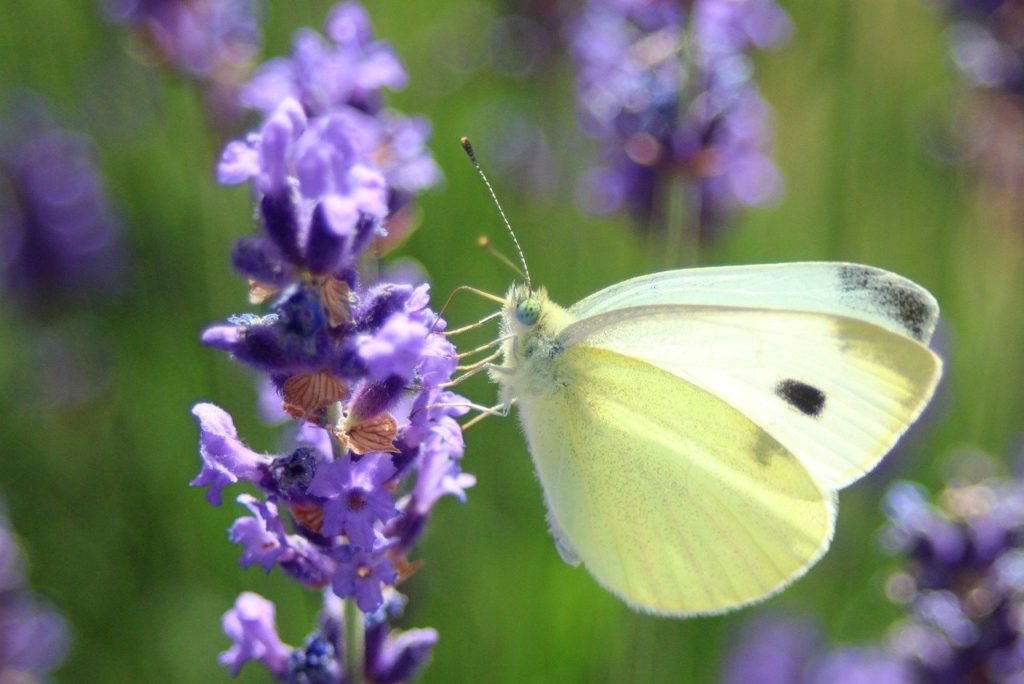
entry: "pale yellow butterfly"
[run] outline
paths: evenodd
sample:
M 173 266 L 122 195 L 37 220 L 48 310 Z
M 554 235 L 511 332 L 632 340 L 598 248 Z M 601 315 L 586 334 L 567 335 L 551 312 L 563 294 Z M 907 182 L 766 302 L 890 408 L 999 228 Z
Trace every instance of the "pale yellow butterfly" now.
M 836 523 L 836 492 L 870 472 L 925 407 L 941 375 L 941 361 L 928 347 L 940 310 L 930 293 L 905 278 L 876 268 L 846 263 L 800 263 L 676 270 L 631 279 L 595 293 L 567 309 L 550 301 L 544 289 L 533 288 L 517 241 L 525 283 L 510 287 L 502 310 L 501 364 L 488 367 L 505 411 L 515 402 L 542 487 L 557 548 L 564 561 L 584 564 L 600 584 L 640 611 L 675 616 L 718 614 L 765 599 L 803 575 L 828 549 Z

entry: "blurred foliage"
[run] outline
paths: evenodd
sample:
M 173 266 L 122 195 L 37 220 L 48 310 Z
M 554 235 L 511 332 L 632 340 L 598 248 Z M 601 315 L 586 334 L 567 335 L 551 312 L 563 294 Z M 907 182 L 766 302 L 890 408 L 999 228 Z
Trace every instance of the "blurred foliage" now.
M 7 0 L 0 5 L 0 99 L 11 102 L 30 90 L 46 99 L 62 124 L 90 135 L 131 242 L 132 272 L 123 295 L 55 320 L 37 321 L 7 306 L 0 313 L 0 453 L 0 486 L 32 562 L 31 581 L 68 616 L 76 636 L 59 681 L 221 681 L 228 677 L 215 658 L 227 644 L 218 620 L 241 590 L 255 590 L 276 601 L 282 638 L 298 644 L 312 624 L 319 600 L 278 575 L 240 569 L 224 530 L 242 510 L 230 502 L 214 510 L 187 484 L 197 471 L 197 431 L 187 411 L 198 400 L 212 400 L 234 414 L 241 434 L 256 448 L 274 450 L 274 432 L 257 420 L 252 378 L 197 340 L 203 326 L 245 308 L 245 285 L 228 267 L 229 245 L 253 226 L 247 192 L 214 184 L 212 166 L 230 131 L 211 129 L 200 91 L 192 81 L 133 61 L 133 39 L 103 21 L 94 3 L 84 0 Z M 964 443 L 1001 454 L 1023 424 L 1024 222 L 996 221 L 968 172 L 950 154 L 958 108 L 967 97 L 947 56 L 942 16 L 920 0 L 789 0 L 796 31 L 788 46 L 759 59 L 759 78 L 778 119 L 777 155 L 788 189 L 779 206 L 742 215 L 715 244 L 701 247 L 700 264 L 836 259 L 876 264 L 911 277 L 935 293 L 943 307 L 947 373 L 932 420 L 914 431 L 879 472 L 843 493 L 834 548 L 812 572 L 767 605 L 815 614 L 836 641 L 879 636 L 896 614 L 879 591 L 888 561 L 876 548 L 880 492 L 892 477 L 909 477 L 934 485 L 944 476 L 943 454 Z M 514 11 L 513 3 L 367 1 L 377 35 L 394 43 L 410 72 L 410 87 L 391 101 L 434 122 L 434 151 L 447 177 L 446 187 L 422 198 L 422 226 L 400 250 L 427 268 L 438 301 L 460 283 L 502 292 L 512 275 L 474 245 L 480 232 L 506 244 L 490 201 L 456 143 L 463 134 L 472 137 L 521 238 L 535 279 L 566 304 L 600 287 L 666 265 L 653 239 L 640 239 L 625 221 L 582 216 L 573 204 L 574 185 L 592 149 L 574 125 L 571 72 L 558 48 L 534 56 L 533 69 L 496 69 L 508 56 L 492 50 L 495 21 Z M 411 597 L 406 626 L 435 626 L 442 636 L 424 681 L 712 681 L 737 625 L 759 609 L 718 618 L 678 621 L 633 614 L 589 577 L 561 563 L 548 536 L 540 491 L 516 420 L 488 419 L 467 433 L 466 470 L 480 478 L 465 507 L 446 500 L 436 513 L 420 553 L 428 565 L 403 587 Z M 330 3 L 268 1 L 266 55 L 284 53 L 295 27 L 320 26 Z M 70 379 L 52 367 L 78 358 L 94 391 L 72 404 L 52 397 Z M 463 324 L 489 312 L 489 304 L 468 297 L 455 300 L 448 319 Z M 481 379 L 464 385 L 468 396 L 488 404 L 495 392 Z M 239 680 L 265 681 L 265 673 L 250 665 Z M 490 329 L 465 345 L 490 338 Z

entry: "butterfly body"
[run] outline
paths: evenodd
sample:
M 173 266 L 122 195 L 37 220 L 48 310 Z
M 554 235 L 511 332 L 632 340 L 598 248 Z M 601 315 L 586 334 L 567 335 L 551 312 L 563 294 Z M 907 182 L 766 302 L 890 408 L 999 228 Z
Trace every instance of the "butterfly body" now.
M 557 390 L 565 381 L 558 378 L 555 360 L 564 349 L 557 336 L 575 319 L 563 308 L 551 301 L 543 288 L 533 292 L 523 285 L 513 285 L 507 293 L 500 334 L 505 340 L 502 347 L 504 361 L 501 366 L 491 371 L 491 378 L 502 387 L 502 402 L 510 404 L 514 397 L 543 396 Z
M 674 616 L 721 613 L 772 596 L 808 570 L 828 548 L 834 528 L 836 492 L 873 468 L 927 403 L 941 372 L 941 361 L 926 347 L 939 313 L 932 295 L 910 281 L 881 270 L 849 264 L 807 263 L 672 271 L 638 278 L 607 288 L 566 309 L 551 302 L 544 291 L 514 284 L 502 309 L 503 363 L 491 371 L 505 405 L 516 403 L 545 498 L 555 545 L 565 561 L 585 564 L 597 581 L 638 610 Z

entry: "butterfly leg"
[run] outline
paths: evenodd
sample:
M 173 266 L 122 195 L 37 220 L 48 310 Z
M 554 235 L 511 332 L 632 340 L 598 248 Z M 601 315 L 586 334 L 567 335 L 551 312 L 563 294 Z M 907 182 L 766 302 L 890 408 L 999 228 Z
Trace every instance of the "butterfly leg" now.
M 469 351 L 462 352 L 457 355 L 459 359 L 470 356 L 500 345 L 509 340 L 514 338 L 514 335 L 509 335 L 504 337 L 500 337 L 494 340 Z M 488 358 L 493 358 L 493 356 Z
M 497 364 L 489 363 L 485 365 L 486 370 L 496 372 L 503 375 L 509 375 L 515 372 L 516 369 L 509 367 L 499 365 Z
M 489 416 L 493 415 L 502 416 L 507 416 L 516 399 L 513 399 L 509 402 L 496 405 L 487 410 L 482 412 L 465 423 L 461 427 L 462 431 L 464 432 L 476 424 L 480 422 Z
M 454 336 L 477 328 L 497 318 L 501 317 L 503 311 L 497 311 L 485 317 L 474 323 L 452 330 L 446 330 L 441 333 L 447 336 Z
M 494 302 L 504 305 L 506 300 L 504 298 L 470 286 L 463 285 L 455 288 L 451 293 L 439 311 L 433 323 L 430 328 L 430 332 L 434 332 L 434 328 L 441 319 L 444 312 L 457 294 L 461 292 L 469 292 Z
M 500 352 L 496 352 L 481 360 L 472 364 L 464 366 L 457 366 L 457 369 L 465 371 L 463 374 L 445 383 L 438 386 L 444 390 L 459 384 L 465 380 L 483 371 L 490 370 L 495 370 L 499 372 L 507 373 L 511 370 L 490 362 L 500 356 Z
M 514 401 L 507 403 L 502 403 L 489 407 L 469 402 L 441 402 L 428 404 L 415 410 L 414 413 L 432 408 L 453 408 L 458 407 L 478 411 L 483 415 L 507 416 Z

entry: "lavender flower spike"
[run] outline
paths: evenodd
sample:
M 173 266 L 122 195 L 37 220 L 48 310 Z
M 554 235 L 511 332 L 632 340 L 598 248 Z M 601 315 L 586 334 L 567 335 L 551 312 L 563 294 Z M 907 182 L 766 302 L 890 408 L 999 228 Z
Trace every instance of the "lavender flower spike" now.
M 253 0 L 106 0 L 106 13 L 112 20 L 130 25 L 144 34 L 160 57 L 177 68 L 195 77 L 205 79 L 225 78 L 246 65 L 254 58 L 261 42 L 258 22 L 257 3 Z
M 235 674 L 247 660 L 261 660 L 277 680 L 291 682 L 404 681 L 423 666 L 437 637 L 433 629 L 394 633 L 387 624 L 403 601 L 393 587 L 423 563 L 409 558 L 435 504 L 448 493 L 462 500 L 475 479 L 461 471 L 463 444 L 456 417 L 464 413 L 466 400 L 443 389 L 456 370 L 457 352 L 442 332 L 446 326 L 429 307 L 429 287 L 366 280 L 360 270 L 371 246 L 406 219 L 395 216 L 429 180 L 432 162 L 423 145 L 430 126 L 384 111 L 382 88 L 403 86 L 405 76 L 388 45 L 372 41 L 366 11 L 352 2 L 337 6 L 328 20 L 329 43 L 307 30 L 296 36 L 294 56 L 262 67 L 245 93 L 266 115 L 258 131 L 225 147 L 217 172 L 223 183 L 252 182 L 260 231 L 237 241 L 230 257 L 235 268 L 249 280 L 249 300 L 263 310 L 231 316 L 203 332 L 202 341 L 263 374 L 261 412 L 293 421 L 281 454 L 261 455 L 244 446 L 229 415 L 212 404 L 198 403 L 192 411 L 199 421 L 202 470 L 191 484 L 208 487 L 207 500 L 219 506 L 224 488 L 244 479 L 259 491 L 236 498 L 249 512 L 231 525 L 230 540 L 241 545 L 241 565 L 280 571 L 306 587 L 325 591 L 325 606 L 318 625 L 299 648 L 282 645 L 273 628 L 273 605 L 248 593 L 224 617 L 224 628 L 235 645 L 220 658 Z
M 586 210 L 608 212 L 627 206 L 644 223 L 665 223 L 672 196 L 680 194 L 679 183 L 691 185 L 690 210 L 699 215 L 699 228 L 706 233 L 737 207 L 770 203 L 781 191 L 781 178 L 771 158 L 771 116 L 753 81 L 749 53 L 782 42 L 791 29 L 788 17 L 774 0 L 696 0 L 688 3 L 630 0 L 589 0 L 569 31 L 577 69 L 577 103 L 584 129 L 601 142 L 603 161 L 587 175 L 580 196 Z
M 0 273 L 8 290 L 24 308 L 40 313 L 54 305 L 112 293 L 119 284 L 125 265 L 125 256 L 120 227 L 105 195 L 104 187 L 85 139 L 73 133 L 32 123 L 0 131 L 0 232 L 3 241 L 0 259 Z
M 807 620 L 769 618 L 748 625 L 726 665 L 723 682 L 757 681 L 802 684 L 917 684 L 921 682 L 1016 682 L 1024 680 L 1024 629 L 1019 616 L 1024 594 L 1024 483 L 1019 479 L 984 479 L 952 484 L 933 500 L 923 488 L 910 482 L 895 482 L 884 497 L 888 521 L 880 536 L 884 549 L 901 558 L 901 566 L 892 573 L 884 589 L 888 598 L 905 610 L 902 618 L 888 630 L 888 637 L 865 645 L 826 650 L 814 636 L 816 628 Z
M 388 231 L 403 232 L 411 229 L 406 209 L 417 194 L 441 183 L 441 171 L 426 146 L 431 132 L 429 121 L 421 117 L 408 117 L 385 107 L 383 90 L 398 90 L 405 87 L 408 76 L 390 45 L 373 39 L 367 12 L 358 2 L 347 2 L 334 6 L 326 20 L 326 38 L 310 30 L 296 33 L 291 56 L 269 61 L 257 69 L 252 79 L 242 89 L 240 97 L 243 106 L 260 111 L 269 116 L 286 100 L 298 101 L 309 117 L 334 117 L 337 125 L 345 128 L 352 147 L 353 161 L 374 168 L 384 175 L 388 190 L 387 203 L 393 218 Z

